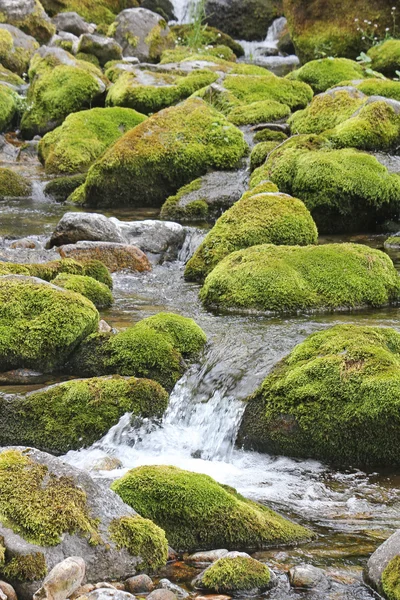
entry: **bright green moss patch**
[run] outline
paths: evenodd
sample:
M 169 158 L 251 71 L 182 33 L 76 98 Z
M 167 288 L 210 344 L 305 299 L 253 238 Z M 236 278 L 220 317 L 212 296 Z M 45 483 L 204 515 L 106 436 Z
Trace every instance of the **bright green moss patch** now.
M 400 279 L 389 257 L 380 251 L 356 244 L 333 244 L 321 246 L 276 246 L 268 244 L 253 247 L 230 254 L 220 262 L 208 276 L 201 291 L 201 298 L 206 306 L 221 309 L 253 310 L 265 312 L 293 312 L 305 310 L 341 310 L 372 306 L 378 307 L 398 302 L 400 292 Z
M 269 568 L 264 564 L 250 557 L 238 557 L 228 557 L 219 559 L 204 572 L 201 579 L 201 585 L 208 590 L 218 593 L 227 594 L 238 592 L 243 592 L 256 590 L 261 591 L 267 589 L 271 579 Z
M 361 65 L 354 61 L 346 58 L 323 58 L 325 59 L 312 60 L 287 76 L 288 80 L 299 81 L 309 84 L 315 93 L 320 93 L 325 91 L 329 88 L 335 86 L 344 81 L 364 79 L 365 75 L 364 69 Z
M 224 81 L 224 87 L 235 95 L 240 100 L 248 104 L 269 100 L 277 102 L 286 105 L 292 110 L 296 110 L 305 107 L 312 98 L 313 94 L 311 88 L 301 81 L 290 81 L 270 74 L 266 76 L 236 75 L 227 75 Z
M 197 355 L 203 348 L 207 341 L 207 338 L 204 332 L 193 319 L 180 316 L 172 313 L 161 312 L 153 316 L 143 319 L 140 323 L 157 332 L 162 333 L 165 338 L 168 339 L 175 349 L 179 351 L 183 356 L 188 357 Z
M 190 99 L 177 106 L 163 110 L 145 121 L 126 134 L 119 140 L 91 167 L 83 190 L 85 202 L 88 206 L 115 206 L 121 204 L 159 206 L 168 196 L 172 195 L 182 186 L 202 175 L 209 169 L 227 169 L 235 167 L 247 149 L 242 132 L 229 123 L 222 115 L 199 99 Z
M 64 273 L 59 275 L 51 282 L 55 285 L 64 289 L 78 293 L 89 299 L 98 308 L 106 308 L 112 305 L 113 299 L 111 291 L 105 284 L 95 280 L 91 277 L 80 275 L 68 274 Z
M 47 12 L 52 17 L 61 12 L 76 12 L 82 16 L 89 23 L 93 22 L 100 26 L 100 33 L 106 33 L 108 25 L 112 23 L 118 13 L 127 8 L 137 7 L 140 4 L 133 0 L 96 0 L 95 4 L 92 0 L 43 0 L 42 4 Z
M 400 600 L 400 557 L 398 554 L 390 561 L 384 570 L 382 574 L 382 586 L 385 596 L 389 600 Z
M 216 28 L 207 26 L 203 26 L 200 31 L 199 46 L 214 47 L 222 45 L 231 49 L 231 50 L 238 58 L 244 55 L 244 50 L 242 46 L 230 36 Z M 171 27 L 171 31 L 178 42 L 190 52 L 190 43 L 193 37 L 193 26 L 189 24 L 184 24 L 182 25 L 176 25 Z M 165 55 L 168 51 L 162 55 L 163 60 Z
M 109 531 L 110 537 L 119 549 L 125 548 L 131 555 L 141 557 L 142 561 L 138 566 L 141 569 L 153 571 L 162 567 L 166 564 L 168 556 L 168 543 L 164 531 L 150 520 L 138 516 L 124 517 L 115 520 L 110 524 Z
M 286 119 L 290 114 L 290 110 L 288 106 L 279 102 L 272 100 L 265 101 L 260 101 L 236 107 L 228 115 L 228 120 L 237 126 L 244 125 L 264 123 Z
M 250 160 L 250 167 L 253 172 L 257 168 L 263 165 L 269 154 L 269 153 L 278 146 L 280 142 L 269 141 L 265 142 L 262 142 L 256 145 L 253 149 L 251 153 Z
M 12 558 L 3 566 L 0 566 L 0 573 L 8 580 L 12 582 L 22 582 L 39 581 L 45 577 L 47 573 L 47 568 L 44 554 L 40 552 L 23 555 L 19 555 Z
M 5 450 L 0 455 L 0 485 L 2 492 L 0 499 L 0 512 L 2 523 L 31 543 L 43 546 L 53 546 L 59 544 L 64 533 L 80 533 L 91 538 L 97 538 L 97 523 L 90 517 L 87 506 L 86 493 L 81 489 L 77 488 L 68 477 L 58 477 L 50 473 L 45 465 L 35 462 L 26 455 L 17 450 Z M 21 557 L 15 559 L 20 562 Z
M 400 464 L 400 455 L 396 441 L 400 425 L 399 411 L 400 385 L 399 367 L 400 363 L 400 334 L 391 328 L 338 325 L 310 336 L 293 350 L 268 376 L 254 395 L 249 398 L 239 437 L 241 442 L 268 453 L 315 458 L 356 467 L 371 465 L 396 466 Z
M 124 502 L 133 507 L 143 516 L 152 520 L 165 530 L 169 544 L 179 551 L 207 550 L 221 548 L 235 549 L 240 548 L 258 549 L 274 545 L 304 541 L 312 537 L 312 532 L 287 520 L 266 507 L 245 499 L 230 488 L 220 485 L 209 476 L 190 472 L 169 466 L 144 466 L 132 470 L 123 477 L 113 483 L 112 489 L 121 496 Z
M 266 165 L 266 162 L 259 167 L 255 168 L 251 175 L 249 186 L 250 190 L 254 189 L 261 185 L 266 184 L 269 186 L 274 186 L 270 189 L 264 190 L 270 192 L 279 191 L 277 185 L 269 180 L 269 170 Z
M 51 285 L 30 280 L 10 277 L 0 279 L 0 363 L 3 371 L 19 368 L 31 368 L 49 372 L 62 365 L 80 341 L 95 331 L 98 325 L 99 315 L 94 305 L 80 294 L 58 289 Z
M 205 199 L 198 199 L 181 206 L 180 203 L 185 196 L 201 189 L 202 183 L 202 178 L 198 178 L 184 186 L 174 195 L 169 197 L 163 205 L 159 216 L 163 219 L 179 221 L 206 220 L 208 215 L 209 208 Z
M 400 247 L 400 236 L 396 235 L 395 236 L 391 236 L 386 239 L 384 243 L 385 248 L 396 248 Z
M 14 198 L 30 196 L 32 188 L 30 182 L 24 177 L 20 175 L 11 169 L 5 168 L 0 168 L 0 198 L 3 199 L 9 197 Z
M 217 46 L 203 46 L 194 50 L 187 46 L 179 45 L 172 49 L 166 50 L 162 53 L 160 64 L 166 64 L 178 62 L 188 59 L 195 55 L 203 55 L 206 61 L 208 56 L 213 56 L 229 62 L 236 62 L 236 56 L 228 46 L 221 45 Z
M 263 142 L 271 141 L 282 142 L 287 139 L 287 135 L 282 131 L 275 131 L 267 128 L 259 131 L 254 135 L 254 141 L 258 143 Z
M 135 416 L 145 418 L 156 417 L 160 419 L 168 406 L 168 394 L 158 383 L 144 379 L 113 377 L 71 381 L 52 386 L 36 392 L 9 397 L 0 395 L 0 403 L 3 426 L 0 435 L 0 444 L 5 447 L 9 444 L 34 447 L 43 451 L 58 455 L 90 446 L 97 441 L 113 427 L 125 413 L 131 413 Z
M 6 68 L 1 64 L 0 65 L 0 82 L 4 82 L 17 87 L 20 86 L 25 85 L 25 82 L 18 74 L 14 73 Z M 1 28 L 0 31 L 1 33 Z
M 95 160 L 101 156 L 105 151 L 110 146 L 129 130 L 145 120 L 145 116 L 133 110 L 125 108 L 97 108 L 87 111 L 83 111 L 69 115 L 60 127 L 44 136 L 39 144 L 39 157 L 44 164 L 48 174 L 68 174 L 85 172 Z
M 372 46 L 367 53 L 371 60 L 370 68 L 380 72 L 386 76 L 391 77 L 395 77 L 397 72 L 400 68 L 400 40 L 396 39 L 389 39 L 378 45 Z
M 358 90 L 369 96 L 373 96 L 376 95 L 385 97 L 400 101 L 400 81 L 393 81 L 389 80 L 377 79 L 372 78 L 355 84 Z
M 270 244 L 302 245 L 315 244 L 317 240 L 317 229 L 309 212 L 301 201 L 284 194 L 274 193 L 261 193 L 244 197 L 236 203 L 220 217 L 187 264 L 185 271 L 185 278 L 189 280 L 202 281 L 216 266 L 221 260 L 231 253 L 241 249 L 261 244 L 272 243 Z

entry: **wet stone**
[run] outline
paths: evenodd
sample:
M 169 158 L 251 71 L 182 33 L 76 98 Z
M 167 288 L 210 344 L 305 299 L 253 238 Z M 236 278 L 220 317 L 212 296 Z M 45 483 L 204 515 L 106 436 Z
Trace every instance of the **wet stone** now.
M 173 583 L 167 579 L 161 579 L 158 584 L 157 588 L 163 590 L 167 590 L 175 594 L 178 599 L 179 600 L 184 600 L 184 599 L 189 597 L 189 593 L 185 590 L 179 586 Z
M 212 563 L 228 554 L 228 550 L 224 549 L 219 549 L 217 550 L 213 550 L 205 552 L 198 552 L 189 556 L 185 558 L 185 562 L 191 565 L 193 565 L 201 568 L 207 566 Z
M 329 583 L 325 573 L 320 569 L 311 565 L 302 564 L 295 567 L 290 570 L 289 573 L 290 584 L 295 588 L 305 588 L 309 589 L 319 587 L 328 587 Z
M 133 594 L 142 593 L 147 593 L 152 592 L 154 588 L 154 584 L 152 580 L 147 574 L 142 574 L 137 576 L 129 578 L 125 581 L 125 587 L 126 591 Z

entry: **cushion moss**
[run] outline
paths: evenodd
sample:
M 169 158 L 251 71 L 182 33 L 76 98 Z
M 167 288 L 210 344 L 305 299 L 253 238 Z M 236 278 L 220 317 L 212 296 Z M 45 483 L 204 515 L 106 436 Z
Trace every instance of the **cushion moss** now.
M 400 556 L 398 555 L 389 561 L 382 574 L 382 586 L 385 596 L 389 600 L 400 600 Z
M 109 288 L 105 284 L 95 280 L 94 278 L 83 275 L 79 275 L 63 273 L 57 276 L 52 282 L 55 285 L 64 289 L 78 293 L 89 299 L 98 308 L 106 308 L 111 306 L 113 302 L 113 297 Z
M 346 58 L 322 58 L 324 59 L 313 60 L 308 62 L 297 70 L 289 74 L 287 78 L 294 81 L 301 81 L 310 85 L 315 93 L 320 93 L 344 81 L 351 80 L 357 80 L 365 78 L 365 72 L 363 66 L 354 61 Z
M 31 183 L 24 176 L 20 175 L 13 170 L 8 168 L 0 168 L 0 198 L 3 199 L 9 197 L 14 198 L 30 196 L 32 189 Z M 0 106 L 1 104 L 1 90 L 2 86 L 0 86 Z
M 250 557 L 245 557 L 237 556 L 235 557 L 224 557 L 218 560 L 205 571 L 201 578 L 201 585 L 208 590 L 221 594 L 233 594 L 243 592 L 250 592 L 254 590 L 262 591 L 268 588 L 271 577 L 269 569 L 266 565 Z
M 147 570 L 154 571 L 162 567 L 166 564 L 168 556 L 168 544 L 164 531 L 150 520 L 137 515 L 132 517 L 123 517 L 112 521 L 109 528 L 110 537 L 119 549 L 124 548 L 128 550 L 131 555 L 141 557 L 142 561 L 138 564 L 138 568 Z

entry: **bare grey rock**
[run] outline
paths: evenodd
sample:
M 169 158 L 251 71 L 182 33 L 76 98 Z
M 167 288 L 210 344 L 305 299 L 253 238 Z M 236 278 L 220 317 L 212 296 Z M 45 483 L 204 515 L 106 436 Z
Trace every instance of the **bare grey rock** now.
M 400 554 L 400 528 L 382 544 L 377 549 L 371 556 L 368 561 L 364 571 L 364 580 L 370 585 L 382 595 L 383 595 L 382 582 L 382 575 L 385 569 L 391 560 Z
M 84 559 L 79 557 L 69 557 L 54 567 L 46 577 L 41 588 L 33 595 L 33 600 L 66 600 L 80 587 L 85 576 L 86 567 Z
M 322 569 L 306 564 L 294 566 L 289 572 L 289 578 L 291 586 L 295 588 L 302 588 L 309 589 L 323 586 L 327 588 L 329 584 L 326 576 Z
M 131 244 L 135 245 L 148 255 L 152 262 L 157 264 L 163 262 L 176 260 L 185 240 L 186 234 L 185 230 L 180 224 L 169 221 L 148 220 L 140 221 L 125 222 L 111 217 L 110 221 L 116 225 L 122 234 Z
M 51 30 L 53 29 L 51 21 L 41 4 L 36 0 L 0 0 L 0 12 L 6 17 L 5 21 L 11 25 L 18 25 L 23 22 L 28 24 L 30 17 L 34 15 L 35 25 L 34 27 L 35 35 L 38 35 L 38 39 L 41 38 L 42 42 L 47 41 L 51 36 Z
M 169 28 L 163 18 L 158 14 L 144 8 L 133 8 L 122 11 L 117 17 L 115 23 L 115 31 L 114 36 L 117 42 L 121 45 L 124 56 L 132 56 L 136 57 L 142 62 L 153 60 L 158 57 L 152 57 L 150 45 L 148 41 L 148 36 L 156 27 L 161 26 L 160 36 L 166 39 L 170 32 Z
M 53 18 L 52 20 L 58 31 L 67 32 L 79 37 L 80 35 L 93 32 L 92 26 L 83 19 L 78 13 L 74 12 L 63 12 L 65 13 L 60 13 Z
M 208 566 L 217 560 L 229 554 L 227 549 L 218 549 L 204 552 L 198 552 L 189 556 L 185 558 L 185 562 L 191 565 L 197 566 L 203 568 Z
M 121 232 L 118 226 L 110 219 L 101 214 L 93 213 L 82 213 L 66 212 L 57 225 L 48 244 L 48 248 L 70 244 L 74 244 L 80 241 L 99 241 L 106 242 L 127 243 L 127 238 Z
M 167 589 L 156 589 L 147 596 L 147 600 L 177 600 L 177 596 L 171 591 Z
M 102 66 L 103 66 L 110 61 L 122 59 L 122 49 L 119 43 L 113 38 L 87 33 L 80 36 L 77 48 L 77 52 L 83 52 L 96 56 Z
M 65 31 L 61 31 L 54 35 L 48 44 L 49 47 L 62 47 L 63 42 L 68 42 L 71 46 L 71 53 L 75 54 L 79 39 L 76 35 Z
M 179 585 L 175 584 L 168 580 L 168 579 L 165 578 L 160 580 L 158 584 L 157 589 L 160 589 L 167 590 L 173 593 L 178 599 L 179 600 L 184 600 L 189 597 L 189 593 L 181 587 Z
M 128 578 L 125 582 L 125 588 L 130 594 L 147 593 L 152 592 L 154 588 L 154 584 L 152 580 L 147 574 L 141 574 L 134 577 Z

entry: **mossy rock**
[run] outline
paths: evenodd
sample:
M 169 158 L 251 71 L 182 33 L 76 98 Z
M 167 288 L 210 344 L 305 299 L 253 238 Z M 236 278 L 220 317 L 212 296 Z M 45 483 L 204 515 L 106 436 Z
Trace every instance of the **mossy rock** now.
M 313 98 L 312 102 L 308 107 L 293 114 L 288 121 L 290 127 L 293 134 L 319 134 L 331 129 L 350 118 L 358 109 L 362 107 L 366 100 L 366 96 L 356 89 L 348 87 L 349 88 L 337 88 L 325 93 L 319 94 Z
M 48 174 L 74 174 L 87 171 L 93 162 L 101 156 L 110 146 L 127 132 L 145 120 L 145 116 L 133 110 L 126 108 L 96 108 L 69 115 L 60 127 L 45 135 L 39 143 L 39 156 Z
M 77 52 L 76 55 L 77 60 L 85 61 L 96 66 L 96 67 L 100 67 L 100 63 L 98 58 L 93 54 L 91 54 L 87 52 Z M 63 48 L 69 51 L 73 50 L 71 45 L 71 49 Z
M 398 405 L 399 401 L 400 378 L 398 374 L 400 361 L 400 333 L 390 328 L 372 327 L 349 325 L 338 325 L 310 336 L 279 363 L 254 394 L 249 398 L 239 436 L 239 442 L 267 453 L 303 457 L 310 457 L 356 467 L 371 466 L 399 466 L 400 454 L 395 443 L 400 426 Z
M 138 6 L 137 0 L 96 0 L 95 4 L 92 0 L 43 0 L 42 3 L 45 9 L 51 17 L 55 16 L 61 12 L 76 12 L 90 23 L 93 22 L 100 26 L 97 30 L 101 33 L 106 33 L 109 25 L 113 23 L 117 14 L 124 9 Z
M 179 188 L 212 169 L 227 169 L 235 167 L 248 149 L 241 131 L 230 125 L 222 115 L 199 99 L 190 99 L 177 106 L 166 109 L 154 115 L 123 136 L 90 168 L 84 187 L 80 192 L 86 206 L 150 205 L 160 206 L 167 197 L 174 194 Z
M 6 2 L 1 5 L 1 10 L 0 17 L 1 21 L 20 29 L 26 34 L 33 37 L 42 44 L 46 44 L 56 32 L 56 27 L 49 18 L 39 0 L 14 0 L 15 6 L 11 5 L 14 3 Z
M 279 144 L 279 142 L 270 141 L 266 141 L 255 145 L 251 153 L 250 160 L 250 168 L 252 172 L 257 168 L 264 164 L 267 158 L 271 151 L 275 149 Z
M 289 139 L 269 154 L 265 167 L 265 178 L 269 178 L 278 186 L 281 191 L 301 198 L 311 213 L 321 233 L 369 230 L 375 231 L 380 224 L 397 216 L 399 211 L 400 185 L 400 175 L 389 173 L 386 167 L 379 163 L 375 157 L 352 148 L 332 149 L 332 145 L 323 137 L 301 135 Z
M 400 596 L 400 556 L 399 555 L 391 559 L 385 568 L 382 574 L 382 578 L 381 583 L 383 591 L 387 600 L 399 600 Z
M 16 118 L 18 114 L 18 106 L 19 98 L 17 94 L 11 89 L 6 85 L 2 85 L 0 81 L 0 132 L 5 132 L 12 125 Z M 3 173 L 10 170 L 7 169 L 2 169 Z M 21 182 L 23 177 L 19 176 Z M 0 181 L 0 187 L 2 184 Z
M 236 56 L 232 50 L 227 46 L 220 45 L 218 46 L 202 46 L 199 48 L 193 49 L 187 46 L 178 45 L 174 48 L 163 52 L 161 57 L 160 64 L 178 63 L 184 60 L 189 59 L 194 55 L 203 55 L 205 61 L 208 56 L 214 56 L 221 59 L 232 62 L 236 62 Z
M 246 195 L 221 216 L 186 265 L 185 278 L 191 281 L 203 281 L 223 258 L 235 251 L 261 244 L 292 245 L 301 245 L 316 244 L 318 235 L 315 224 L 309 212 L 301 201 L 288 195 L 276 193 L 254 193 Z
M 10 444 L 29 446 L 57 455 L 64 454 L 71 450 L 76 450 L 90 446 L 106 434 L 119 420 L 126 413 L 132 413 L 132 418 L 161 418 L 168 405 L 168 394 L 159 384 L 150 380 L 118 377 L 69 381 L 23 395 L 14 395 L 0 394 L 0 402 L 2 418 L 2 426 L 0 434 L 0 446 L 6 446 Z
M 183 72 L 157 73 L 137 69 L 133 72 L 126 72 L 121 75 L 110 89 L 107 98 L 107 106 L 121 106 L 131 108 L 146 114 L 154 113 L 173 105 L 190 96 L 196 91 L 218 80 L 218 75 L 206 70 L 196 70 L 188 74 Z
M 0 168 L 0 199 L 9 198 L 27 197 L 31 195 L 32 188 L 31 183 L 23 176 L 8 168 Z M 0 104 L 1 102 L 1 94 L 2 86 L 0 86 Z
M 80 376 L 94 376 L 112 374 L 149 378 L 158 382 L 170 391 L 183 374 L 186 366 L 183 358 L 190 359 L 195 358 L 206 343 L 206 336 L 199 326 L 191 319 L 168 313 L 161 313 L 139 322 L 135 325 L 118 334 L 95 334 L 89 337 L 83 342 L 70 362 L 69 371 Z
M 85 182 L 86 174 L 72 175 L 74 176 L 59 177 L 52 180 L 47 183 L 44 189 L 44 193 L 59 202 L 65 202 L 72 193 Z
M 370 67 L 375 70 L 389 77 L 396 77 L 396 72 L 400 70 L 400 40 L 396 39 L 389 39 L 380 44 L 373 46 L 368 50 L 367 54 L 371 60 Z
M 400 81 L 395 81 L 387 80 L 376 78 L 371 78 L 360 82 L 358 81 L 354 82 L 354 84 L 357 89 L 368 96 L 381 96 L 399 101 L 400 101 Z M 350 82 L 351 86 L 353 82 Z
M 197 584 L 203 589 L 219 594 L 231 594 L 235 595 L 248 593 L 250 595 L 263 592 L 269 588 L 271 583 L 271 574 L 269 568 L 264 564 L 247 555 L 241 556 L 231 552 L 232 556 L 226 556 L 219 559 L 202 573 Z
M 352 60 L 345 58 L 323 58 L 325 59 L 313 60 L 307 63 L 298 69 L 290 73 L 286 78 L 295 81 L 300 81 L 309 84 L 315 93 L 320 93 L 325 91 L 329 88 L 333 87 L 344 81 L 357 80 L 365 78 L 365 70 L 362 65 Z
M 25 34 L 17 28 L 4 23 L 0 25 L 0 61 L 3 66 L 19 76 L 27 72 L 31 58 L 39 47 L 38 42 L 32 37 Z
M 262 191 L 271 192 L 279 191 L 278 186 L 274 183 L 269 180 L 269 174 L 268 169 L 265 163 L 258 167 L 252 172 L 249 183 L 249 190 L 252 191 L 260 186 L 264 185 L 268 188 Z
M 267 31 L 269 27 L 276 18 L 282 16 L 282 3 L 278 0 L 232 0 L 229 2 L 218 0 L 208 0 L 206 3 L 206 20 L 210 25 L 221 29 L 234 38 L 243 40 L 258 41 L 264 39 Z
M 64 289 L 78 293 L 89 299 L 98 308 L 107 308 L 111 306 L 113 302 L 113 297 L 109 288 L 103 283 L 97 281 L 91 277 L 81 275 L 65 274 L 60 274 L 51 282 L 55 285 Z
M 286 105 L 273 100 L 265 100 L 251 103 L 233 108 L 228 115 L 228 120 L 232 123 L 238 126 L 249 125 L 255 125 L 261 123 L 265 123 L 283 120 L 286 120 L 290 113 L 290 108 Z
M 0 64 L 0 83 L 5 83 L 11 86 L 18 88 L 25 85 L 25 82 L 18 74 L 14 73 Z
M 222 45 L 229 48 L 234 53 L 237 58 L 244 56 L 244 50 L 240 43 L 222 31 L 216 28 L 208 26 L 202 26 L 198 45 L 208 47 L 213 46 L 213 47 Z M 193 25 L 189 24 L 179 24 L 171 27 L 171 31 L 179 45 L 189 48 L 189 44 L 193 37 Z
M 61 289 L 35 278 L 11 275 L 0 277 L 0 363 L 3 371 L 21 368 L 37 369 L 43 372 L 50 372 L 61 366 L 81 341 L 98 329 L 99 314 L 91 302 L 79 294 Z
M 112 488 L 128 505 L 135 507 L 144 518 L 149 518 L 165 530 L 169 544 L 179 551 L 189 551 L 217 549 L 222 547 L 229 549 L 237 548 L 260 549 L 276 545 L 297 543 L 314 537 L 311 531 L 287 520 L 267 507 L 248 500 L 238 494 L 230 487 L 220 485 L 209 476 L 186 471 L 170 466 L 145 466 L 131 470 L 123 477 L 113 483 Z
M 271 141 L 282 142 L 286 140 L 288 136 L 282 131 L 277 130 L 277 131 L 269 129 L 270 128 L 266 128 L 260 130 L 255 133 L 254 137 L 254 141 L 258 143 Z
M 205 305 L 212 308 L 242 311 L 277 312 L 293 312 L 312 310 L 328 311 L 357 309 L 369 306 L 380 307 L 399 302 L 400 279 L 389 257 L 382 252 L 360 245 L 347 243 L 318 246 L 287 246 L 259 245 L 232 253 L 222 260 L 207 277 L 201 292 L 201 298 Z
M 107 574 L 114 580 L 124 580 L 138 569 L 153 570 L 165 565 L 167 556 L 167 544 L 164 532 L 153 523 L 140 517 L 115 494 L 95 481 L 84 471 L 75 468 L 49 454 L 27 447 L 4 447 L 0 454 L 0 483 L 2 491 L 0 502 L 0 534 L 5 550 L 5 562 L 0 567 L 1 576 L 11 582 L 20 598 L 30 598 L 41 585 L 46 574 L 60 561 L 60 557 L 72 554 L 85 560 L 87 578 L 92 581 L 106 578 Z
M 390 236 L 386 239 L 384 243 L 384 247 L 387 249 L 400 249 L 400 234 L 397 234 L 393 236 Z

